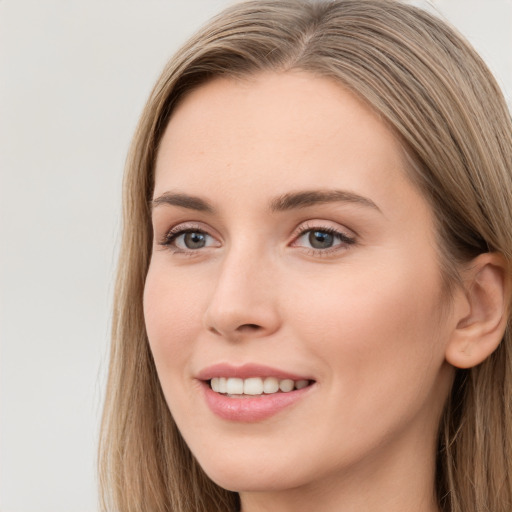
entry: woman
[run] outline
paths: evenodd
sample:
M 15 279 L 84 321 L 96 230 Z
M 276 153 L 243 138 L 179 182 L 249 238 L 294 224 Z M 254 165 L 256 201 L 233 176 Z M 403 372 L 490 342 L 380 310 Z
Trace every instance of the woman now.
M 172 59 L 158 81 L 143 113 L 128 162 L 125 186 L 124 232 L 119 269 L 110 372 L 100 449 L 104 507 L 119 510 L 184 511 L 279 510 L 507 512 L 512 508 L 511 383 L 510 311 L 512 242 L 512 126 L 504 99 L 485 65 L 465 41 L 440 21 L 419 9 L 389 0 L 341 0 L 327 3 L 262 0 L 237 4 L 213 20 Z

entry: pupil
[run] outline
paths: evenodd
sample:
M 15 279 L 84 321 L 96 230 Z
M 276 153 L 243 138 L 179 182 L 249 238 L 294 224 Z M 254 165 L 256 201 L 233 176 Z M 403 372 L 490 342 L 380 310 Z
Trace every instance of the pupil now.
M 313 248 L 322 249 L 328 248 L 332 247 L 333 241 L 333 236 L 332 234 L 320 231 L 312 231 L 309 235 L 309 242 Z
M 205 246 L 205 237 L 203 233 L 194 232 L 190 232 L 185 234 L 184 239 L 185 246 L 189 249 L 196 249 L 201 248 Z

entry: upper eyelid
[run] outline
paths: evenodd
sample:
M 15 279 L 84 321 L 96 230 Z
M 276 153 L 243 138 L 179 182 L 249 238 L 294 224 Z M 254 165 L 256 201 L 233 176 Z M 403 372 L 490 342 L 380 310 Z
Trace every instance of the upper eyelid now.
M 292 245 L 294 245 L 303 237 L 309 232 L 314 231 L 321 232 L 325 232 L 330 234 L 340 239 L 341 244 L 350 245 L 356 244 L 357 241 L 355 237 L 349 235 L 340 230 L 334 229 L 330 229 L 318 227 L 319 228 L 313 228 L 307 229 L 301 232 L 293 238 Z M 324 252 L 327 250 L 325 249 L 313 249 Z
M 166 237 L 171 233 L 178 233 L 182 231 L 186 231 L 195 230 L 205 233 L 216 238 L 218 238 L 217 232 L 210 227 L 206 224 L 200 221 L 185 221 L 172 225 L 171 227 L 164 229 Z
M 324 230 L 338 233 L 343 236 L 350 239 L 354 239 L 358 238 L 358 234 L 354 230 L 341 225 L 337 222 L 325 219 L 309 219 L 299 223 L 293 230 L 290 235 L 291 241 L 288 243 L 292 243 L 305 233 L 312 230 Z M 219 233 L 209 225 L 201 221 L 182 221 L 165 230 L 160 237 L 161 240 L 166 240 L 172 235 L 178 235 L 182 232 L 193 230 L 203 232 L 219 241 L 222 239 Z
M 357 232 L 352 229 L 346 227 L 339 224 L 338 222 L 318 219 L 319 220 L 310 220 L 302 222 L 297 226 L 293 232 L 292 236 L 297 237 L 308 231 L 316 229 L 320 231 L 323 230 L 327 230 L 337 232 L 349 238 L 356 238 L 359 236 Z
M 195 231 L 203 233 L 217 240 L 220 238 L 211 232 L 211 229 L 207 228 L 202 222 L 190 221 L 183 221 L 166 229 L 158 236 L 156 236 L 157 232 L 155 229 L 155 241 L 160 245 L 167 246 L 171 244 L 171 239 L 175 239 L 182 234 L 191 231 Z

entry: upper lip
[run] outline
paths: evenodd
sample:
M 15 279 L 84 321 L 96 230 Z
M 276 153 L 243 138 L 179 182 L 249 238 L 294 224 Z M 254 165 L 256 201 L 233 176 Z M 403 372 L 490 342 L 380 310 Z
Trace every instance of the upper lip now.
M 233 365 L 226 363 L 218 363 L 200 370 L 196 376 L 198 380 L 206 381 L 216 377 L 236 378 L 240 378 L 244 379 L 254 377 L 273 377 L 278 379 L 305 380 L 313 380 L 308 376 L 300 375 L 265 365 L 249 363 L 241 365 Z

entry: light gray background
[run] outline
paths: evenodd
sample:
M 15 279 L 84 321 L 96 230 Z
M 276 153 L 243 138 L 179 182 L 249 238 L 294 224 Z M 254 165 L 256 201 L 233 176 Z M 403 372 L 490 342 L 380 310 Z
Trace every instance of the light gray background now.
M 0 512 L 81 512 L 97 510 L 95 466 L 96 442 L 107 363 L 110 309 L 120 218 L 120 183 L 126 151 L 140 111 L 159 72 L 174 50 L 204 21 L 232 0 L 81 0 L 0 0 L 0 407 Z M 493 69 L 512 103 L 512 0 L 437 0 L 431 3 L 472 41 Z

